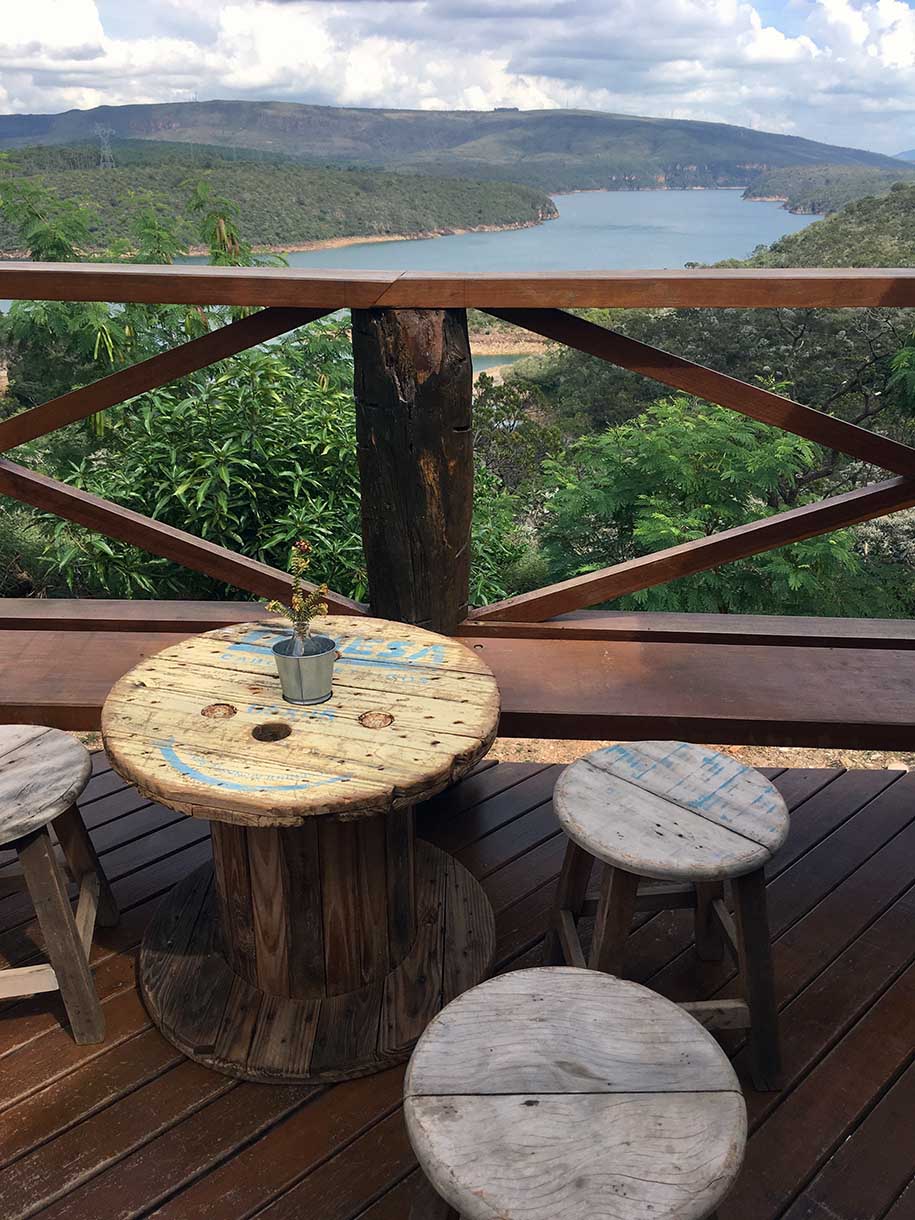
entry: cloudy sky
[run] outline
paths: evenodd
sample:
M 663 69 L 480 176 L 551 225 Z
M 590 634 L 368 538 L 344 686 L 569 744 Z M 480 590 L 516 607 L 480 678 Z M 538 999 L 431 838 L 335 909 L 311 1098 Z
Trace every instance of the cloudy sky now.
M 263 98 L 354 106 L 481 109 L 503 104 L 531 108 L 573 107 L 729 122 L 891 152 L 915 147 L 915 9 L 903 0 L 690 0 L 202 0 L 0 0 L 0 112 L 50 112 L 105 104 L 221 98 Z

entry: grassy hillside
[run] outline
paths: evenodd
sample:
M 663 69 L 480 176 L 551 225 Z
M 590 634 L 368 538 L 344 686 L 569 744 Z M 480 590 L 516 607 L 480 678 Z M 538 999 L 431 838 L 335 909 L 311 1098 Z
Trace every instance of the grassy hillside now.
M 793 166 L 766 171 L 757 177 L 744 193 L 746 199 L 783 199 L 788 211 L 801 214 L 830 214 L 859 199 L 887 194 L 895 183 L 915 179 L 915 165 L 910 166 L 900 163 L 898 168 L 886 170 L 875 167 L 841 165 Z
M 915 267 L 915 186 L 898 183 L 885 196 L 866 198 L 848 205 L 844 209 L 797 232 L 786 236 L 767 247 L 760 247 L 748 261 L 728 260 L 721 266 L 776 267 Z
M 90 148 L 18 150 L 0 165 L 0 176 L 29 177 L 35 174 L 57 197 L 87 203 L 99 218 L 92 231 L 93 244 L 101 248 L 130 237 L 137 216 L 149 207 L 171 221 L 197 180 L 208 179 L 215 194 L 227 197 L 237 205 L 244 237 L 254 245 L 279 246 L 345 237 L 399 235 L 489 226 L 530 225 L 558 214 L 549 197 L 531 187 L 504 182 L 475 182 L 451 178 L 426 178 L 418 191 L 416 177 L 373 170 L 312 168 L 288 161 L 224 160 L 210 153 L 197 155 L 170 144 L 166 154 L 145 159 L 143 144 L 114 169 L 97 169 L 98 152 Z M 0 253 L 16 251 L 19 243 L 13 231 L 0 216 Z M 60 164 L 94 162 L 96 168 L 61 168 Z M 192 228 L 187 223 L 183 237 L 190 238 Z
M 895 158 L 729 125 L 579 111 L 418 111 L 351 109 L 268 102 L 216 101 L 111 107 L 53 115 L 0 115 L 0 148 L 92 140 L 97 123 L 111 129 L 117 138 L 180 142 L 265 150 L 325 163 L 374 165 L 425 173 L 520 181 L 550 191 L 567 189 L 744 185 L 761 170 L 785 165 L 852 164 L 892 168 Z

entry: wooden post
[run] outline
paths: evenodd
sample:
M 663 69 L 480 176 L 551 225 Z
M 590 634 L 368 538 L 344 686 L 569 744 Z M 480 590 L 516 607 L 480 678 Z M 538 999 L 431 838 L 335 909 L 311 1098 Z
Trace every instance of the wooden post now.
M 362 496 L 363 537 L 372 613 L 450 634 L 465 617 L 468 604 L 471 526 L 473 501 L 472 370 L 465 310 L 374 309 L 353 311 L 354 380 Z

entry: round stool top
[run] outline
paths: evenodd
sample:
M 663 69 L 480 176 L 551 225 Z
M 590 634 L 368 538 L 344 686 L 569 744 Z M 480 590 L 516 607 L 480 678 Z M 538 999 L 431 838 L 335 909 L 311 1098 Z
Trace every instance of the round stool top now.
M 113 767 L 148 796 L 189 815 L 245 825 L 296 825 L 310 816 L 331 813 L 352 817 L 409 805 L 446 787 L 486 753 L 496 733 L 500 699 L 494 676 L 478 654 L 456 641 L 413 626 L 365 617 L 332 616 L 324 629 L 337 643 L 332 696 L 327 702 L 307 707 L 283 700 L 271 645 L 290 634 L 278 621 L 239 624 L 193 637 L 142 661 L 113 687 L 102 711 L 102 735 Z
M 91 771 L 91 759 L 87 750 L 71 735 L 62 731 L 34 725 L 1 725 L 0 730 L 0 844 L 10 842 L 45 825 L 73 804 L 85 787 Z
M 432 1186 L 467 1220 L 583 1220 L 600 1217 L 616 1220 L 698 1220 L 714 1211 L 740 1170 L 746 1138 L 746 1109 L 737 1078 L 726 1056 L 709 1033 L 680 1008 L 644 987 L 593 971 L 564 967 L 523 970 L 499 976 L 463 994 L 435 1017 L 415 1047 L 405 1081 L 405 1115 L 412 1146 Z
M 788 807 L 775 787 L 757 771 L 724 754 L 688 743 L 665 741 L 617 745 L 592 752 L 568 766 L 555 786 L 554 807 L 560 822 L 570 838 L 596 858 L 631 873 L 662 880 L 712 880 L 739 876 L 763 867 L 786 838 L 789 827 Z

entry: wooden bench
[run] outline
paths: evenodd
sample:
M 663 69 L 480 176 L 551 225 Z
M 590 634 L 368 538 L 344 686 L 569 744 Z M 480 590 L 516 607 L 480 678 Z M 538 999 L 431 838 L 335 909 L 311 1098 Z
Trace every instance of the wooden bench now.
M 643 987 L 589 971 L 570 968 L 536 968 L 504 974 L 465 993 L 434 1018 L 413 1052 L 405 1083 L 405 1117 L 411 1144 L 440 1204 L 429 1194 L 414 1203 L 413 1220 L 494 1220 L 585 1220 L 612 1215 L 616 1220 L 705 1220 L 713 1215 L 740 1171 L 746 1139 L 746 1110 L 734 1069 L 711 1035 L 674 1004 Z
M 698 742 L 915 750 L 915 624 L 886 621 L 703 615 L 616 614 L 590 611 L 541 624 L 465 624 L 458 632 L 494 670 L 502 692 L 501 735 L 601 740 L 676 739 Z M 0 602 L 0 722 L 32 721 L 69 729 L 97 728 L 102 704 L 113 683 L 145 656 L 200 631 L 264 615 L 256 603 L 135 602 L 12 599 Z

